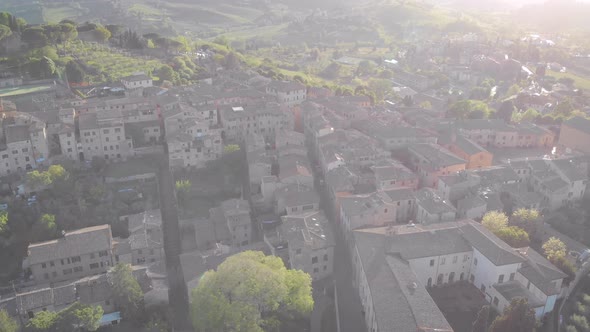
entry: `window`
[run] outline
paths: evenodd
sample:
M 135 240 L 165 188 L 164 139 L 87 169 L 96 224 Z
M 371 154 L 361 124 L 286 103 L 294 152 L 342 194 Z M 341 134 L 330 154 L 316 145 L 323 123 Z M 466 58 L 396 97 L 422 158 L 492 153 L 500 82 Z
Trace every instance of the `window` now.
M 145 258 L 138 258 L 137 260 L 137 264 L 141 264 L 145 263 Z
M 498 283 L 503 283 L 504 279 L 504 275 L 502 274 L 500 275 L 499 275 L 498 279 Z
M 47 273 L 44 274 L 44 279 L 47 279 L 45 280 L 49 279 L 49 274 Z
M 514 280 L 515 274 L 516 273 L 511 273 L 509 277 L 509 280 L 512 281 Z
M 530 289 L 531 282 L 529 280 L 527 284 L 527 289 L 531 290 Z
M 486 287 L 483 283 L 480 288 L 481 292 L 484 293 L 485 293 L 486 289 Z
M 93 253 L 91 253 L 90 256 L 91 259 L 94 259 L 95 258 L 95 254 Z
M 468 254 L 464 254 L 463 261 L 463 262 L 467 261 L 468 257 Z
M 435 263 L 434 259 L 431 259 L 430 262 L 430 266 L 434 266 L 434 261 Z
M 3 154 L 2 157 L 2 159 L 7 159 L 8 158 L 8 154 Z
M 296 249 L 296 254 L 301 254 L 301 249 Z
M 320 272 L 319 271 L 319 269 L 318 268 L 314 268 L 313 272 L 316 273 Z
M 154 249 L 150 249 L 150 255 L 154 255 Z
M 64 259 L 61 259 L 61 265 L 65 265 Z
M 83 267 L 81 266 L 77 266 L 79 267 L 75 267 L 73 268 L 74 272 L 81 272 L 83 271 Z
M 72 273 L 72 269 L 70 268 L 66 269 L 64 269 L 63 272 L 64 275 L 67 275 Z
M 324 272 L 325 271 L 327 270 L 327 266 L 325 264 L 323 267 Z
M 477 266 L 477 262 L 478 264 L 477 258 L 474 258 L 474 266 Z
M 81 262 L 81 257 L 79 256 L 75 256 L 71 258 L 71 261 L 72 263 Z
M 55 266 L 54 261 L 50 261 L 49 263 L 51 267 Z
M 496 297 L 494 297 L 493 302 L 494 306 L 495 306 L 497 307 L 499 303 L 499 299 Z
M 318 262 L 318 258 L 319 257 L 315 256 L 313 257 L 312 258 L 312 264 L 314 264 Z
M 110 300 L 105 300 L 105 305 L 108 305 L 106 306 L 110 305 Z
M 440 265 L 444 265 L 446 262 L 446 258 L 445 257 L 441 258 L 441 260 Z
M 388 213 L 388 209 L 384 209 L 384 213 Z
M 99 267 L 99 264 L 97 263 L 93 263 L 89 265 L 90 269 L 95 269 Z
M 323 258 L 324 262 L 327 262 L 328 260 L 328 254 L 324 254 Z
M 108 253 L 105 249 L 105 251 L 100 251 L 99 253 L 99 257 L 103 257 L 108 255 Z
M 57 277 L 57 272 L 55 271 L 52 272 L 52 277 L 55 278 Z
M 138 253 L 139 254 L 141 255 L 143 253 L 141 248 L 140 250 L 139 248 Z
M 104 129 L 103 132 L 103 134 L 109 134 L 109 129 Z
M 458 260 L 458 256 L 454 256 L 453 259 L 452 263 L 454 264 L 457 263 Z
M 42 268 L 46 268 L 46 263 L 43 263 L 41 264 Z

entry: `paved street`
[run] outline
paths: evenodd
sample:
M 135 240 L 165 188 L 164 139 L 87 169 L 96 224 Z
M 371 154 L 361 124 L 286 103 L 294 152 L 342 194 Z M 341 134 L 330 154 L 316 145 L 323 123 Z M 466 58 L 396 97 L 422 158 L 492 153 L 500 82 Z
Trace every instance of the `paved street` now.
M 333 226 L 333 230 L 336 236 L 336 245 L 334 255 L 334 266 L 333 277 L 336 287 L 338 295 L 338 314 L 340 321 L 340 332 L 365 332 L 366 328 L 360 300 L 357 289 L 353 287 L 353 282 L 354 272 L 352 268 L 352 261 L 342 234 L 336 225 L 335 215 L 329 203 L 329 196 L 325 185 L 320 185 L 321 174 L 316 171 L 318 170 L 314 167 L 314 174 L 316 190 L 320 193 L 320 206 L 325 212 L 330 221 Z M 309 158 L 313 161 L 315 159 Z

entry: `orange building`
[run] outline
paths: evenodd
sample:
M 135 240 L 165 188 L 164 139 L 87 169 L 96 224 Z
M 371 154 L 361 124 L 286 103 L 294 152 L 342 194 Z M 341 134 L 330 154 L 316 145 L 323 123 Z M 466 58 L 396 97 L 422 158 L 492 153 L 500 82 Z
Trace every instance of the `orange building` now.
M 492 166 L 493 154 L 482 147 L 476 143 L 468 139 L 461 136 L 457 135 L 453 143 L 452 141 L 447 148 L 453 153 L 459 157 L 467 161 L 466 169 L 477 169 L 484 168 Z

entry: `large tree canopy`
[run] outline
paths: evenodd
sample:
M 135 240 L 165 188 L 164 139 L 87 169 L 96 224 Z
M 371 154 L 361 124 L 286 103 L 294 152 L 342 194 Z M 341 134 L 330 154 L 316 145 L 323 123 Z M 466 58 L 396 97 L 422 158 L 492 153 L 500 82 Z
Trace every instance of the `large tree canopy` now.
M 197 332 L 234 331 L 263 332 L 265 327 L 276 326 L 280 317 L 292 317 L 296 315 L 307 315 L 313 308 L 313 300 L 311 292 L 311 279 L 309 275 L 299 270 L 287 270 L 280 258 L 273 256 L 266 256 L 261 252 L 247 251 L 230 257 L 218 267 L 217 271 L 209 271 L 205 273 L 198 285 L 192 292 L 191 315 L 194 327 Z
M 491 332 L 531 332 L 535 331 L 536 323 L 535 314 L 533 310 L 529 307 L 526 299 L 519 298 L 512 301 L 509 306 L 505 308 L 503 314 L 497 317 L 493 322 L 489 330 Z

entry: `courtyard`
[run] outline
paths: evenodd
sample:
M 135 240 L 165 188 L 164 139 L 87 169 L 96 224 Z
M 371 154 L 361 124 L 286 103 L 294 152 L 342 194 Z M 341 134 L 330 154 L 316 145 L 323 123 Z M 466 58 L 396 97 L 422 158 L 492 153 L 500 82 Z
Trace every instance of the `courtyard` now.
M 472 332 L 472 322 L 476 319 L 478 311 L 485 305 L 488 304 L 481 292 L 470 283 L 465 281 L 452 284 L 427 289 L 437 305 L 442 312 L 449 323 L 453 328 L 455 332 Z M 492 315 L 492 310 L 490 315 Z

